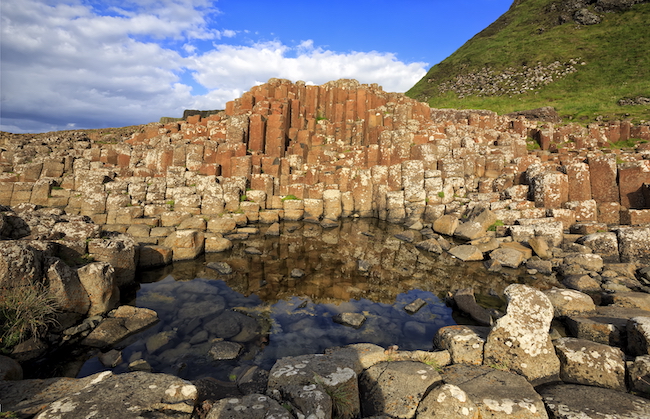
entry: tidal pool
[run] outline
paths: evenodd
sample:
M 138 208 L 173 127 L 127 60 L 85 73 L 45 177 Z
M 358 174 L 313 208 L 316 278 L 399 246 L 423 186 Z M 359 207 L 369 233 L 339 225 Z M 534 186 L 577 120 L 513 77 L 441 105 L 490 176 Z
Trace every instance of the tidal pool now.
M 139 273 L 140 287 L 130 304 L 155 310 L 161 319 L 159 323 L 117 345 L 122 352 L 122 362 L 112 371 L 127 372 L 129 361 L 144 360 L 157 372 L 171 373 L 187 379 L 211 377 L 223 380 L 234 379 L 244 366 L 255 365 L 268 370 L 281 357 L 323 352 L 326 348 L 360 342 L 370 342 L 385 347 L 395 345 L 404 350 L 431 350 L 433 337 L 440 327 L 469 321 L 443 303 L 447 294 L 461 288 L 473 287 L 478 299 L 495 308 L 504 302 L 500 297 L 504 288 L 514 282 L 533 283 L 544 279 L 528 275 L 524 270 L 505 269 L 498 273 L 489 273 L 480 262 L 462 262 L 446 254 L 438 255 L 417 249 L 413 244 L 428 237 L 427 231 L 415 233 L 412 243 L 394 237 L 404 231 L 403 227 L 370 218 L 343 221 L 338 228 L 325 229 L 315 223 L 283 222 L 280 236 L 265 236 L 268 226 L 260 225 L 258 231 L 247 229 L 247 234 L 235 236 L 233 248 L 227 252 L 207 254 L 193 261 L 181 262 L 161 269 Z M 361 327 L 355 328 L 337 323 L 332 318 L 342 312 L 361 313 L 367 318 Z M 78 374 L 79 378 L 106 369 L 95 356 L 86 362 Z M 410 315 L 403 307 L 419 298 L 427 303 L 418 311 Z

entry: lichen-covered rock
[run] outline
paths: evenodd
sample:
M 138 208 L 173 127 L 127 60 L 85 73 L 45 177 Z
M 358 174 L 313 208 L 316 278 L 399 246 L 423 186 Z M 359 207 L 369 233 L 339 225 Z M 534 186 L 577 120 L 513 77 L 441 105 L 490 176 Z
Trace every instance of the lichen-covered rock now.
M 528 381 L 520 375 L 484 366 L 474 366 L 459 364 L 443 368 L 441 374 L 445 384 L 450 384 L 459 387 L 477 407 L 480 418 L 544 419 L 548 418 L 542 399 Z
M 103 372 L 79 379 L 67 378 L 36 379 L 17 381 L 0 381 L 0 401 L 4 411 L 14 411 L 22 417 L 31 417 L 36 415 L 39 419 L 92 417 L 110 419 L 114 418 L 133 419 L 147 415 L 151 417 L 162 417 L 189 418 L 198 399 L 196 388 L 190 383 L 177 377 L 164 374 L 134 373 L 115 375 L 110 372 Z
M 323 355 L 307 355 L 282 358 L 276 362 L 269 373 L 268 388 L 269 394 L 279 396 L 286 393 L 292 389 L 300 389 L 315 382 L 319 384 L 329 392 L 338 392 L 346 395 L 349 406 L 350 417 L 358 417 L 360 410 L 357 371 L 361 371 L 359 362 L 345 356 L 338 356 L 334 353 Z
M 650 395 L 650 355 L 643 355 L 635 358 L 634 361 L 628 363 L 629 380 L 630 384 L 630 390 L 637 392 L 644 393 L 646 397 Z
M 57 302 L 58 306 L 62 311 L 78 313 L 84 315 L 87 313 L 90 307 L 90 300 L 87 292 L 80 281 L 76 270 L 71 268 L 58 258 L 46 258 L 46 276 L 50 292 Z
M 459 224 L 458 217 L 448 214 L 440 217 L 434 221 L 433 226 L 433 230 L 437 233 L 449 236 L 452 236 Z
M 287 409 L 271 398 L 265 395 L 259 394 L 250 394 L 239 398 L 225 398 L 216 402 L 206 417 L 206 419 L 267 419 L 272 417 L 276 419 L 295 419 Z
M 650 355 L 650 317 L 633 317 L 627 321 L 626 329 L 627 335 L 627 349 L 630 354 L 635 355 Z
M 597 307 L 594 312 L 567 316 L 565 319 L 565 325 L 570 335 L 580 339 L 585 339 L 604 344 L 620 347 L 624 345 L 626 332 L 626 327 L 629 319 L 637 317 L 650 317 L 650 312 L 638 309 L 617 307 L 613 306 L 605 306 L 603 307 Z
M 512 284 L 504 290 L 508 302 L 506 315 L 497 320 L 486 341 L 484 352 L 484 365 L 492 364 L 503 365 L 509 369 L 521 374 L 531 381 L 554 376 L 559 373 L 559 362 L 548 333 L 553 316 L 553 306 L 547 297 L 540 291 L 528 286 L 520 284 Z
M 650 417 L 650 401 L 627 393 L 599 387 L 573 384 L 553 384 L 539 389 L 539 393 L 542 397 L 552 419 L 597 419 L 606 418 L 629 419 L 638 419 Z
M 173 415 L 178 418 L 190 418 L 198 398 L 198 393 L 196 387 L 190 383 L 177 377 L 163 374 L 155 374 L 143 372 L 115 375 L 110 372 L 103 372 L 94 375 L 88 385 L 74 393 L 70 393 L 50 404 L 37 417 L 41 419 L 60 419 L 88 417 L 103 418 L 131 418 L 135 419 L 144 415 Z
M 560 338 L 554 342 L 560 361 L 560 378 L 567 383 L 571 383 L 597 386 L 621 391 L 625 391 L 625 371 L 624 354 L 620 349 L 605 345 L 581 339 L 569 338 Z
M 596 254 L 574 254 L 564 257 L 564 265 L 577 265 L 587 271 L 601 272 L 603 265 L 603 260 L 601 256 Z
M 554 310 L 554 317 L 560 317 L 565 316 L 570 314 L 574 314 L 588 312 L 595 310 L 595 305 L 592 298 L 588 295 L 575 290 L 554 288 L 549 290 L 543 291 L 553 306 Z
M 114 271 L 112 267 L 107 263 L 101 262 L 94 262 L 77 269 L 77 274 L 80 281 L 89 297 L 90 303 L 90 307 L 87 314 L 91 316 L 105 313 L 112 309 L 119 301 L 119 290 L 115 282 Z
M 444 384 L 431 391 L 419 404 L 417 410 L 417 417 L 424 419 L 479 419 L 479 410 L 475 404 L 463 390 L 456 386 L 451 384 Z
M 113 268 L 115 272 L 115 279 L 117 286 L 121 287 L 132 283 L 135 277 L 136 263 L 136 243 L 131 237 L 124 234 L 114 234 L 107 238 L 90 240 L 88 243 L 88 252 L 96 261 L 110 264 Z
M 650 294 L 643 292 L 617 292 L 607 296 L 605 303 L 620 307 L 632 308 L 636 308 L 648 311 L 650 311 Z
M 164 246 L 171 248 L 173 252 L 172 258 L 174 261 L 181 260 L 190 260 L 195 258 L 204 251 L 205 241 L 203 232 L 196 230 L 177 230 L 165 239 Z
M 650 264 L 650 228 L 621 228 L 617 230 L 617 234 L 619 246 L 620 258 L 621 262 L 637 262 L 646 264 Z
M 618 241 L 616 233 L 610 232 L 597 232 L 581 237 L 577 242 L 590 248 L 592 252 L 601 256 L 604 262 L 610 263 L 614 263 L 618 262 L 620 258 L 619 256 Z
M 359 378 L 359 387 L 362 395 L 362 411 L 364 416 L 370 416 L 384 414 L 396 418 L 414 418 L 419 402 L 431 387 L 441 382 L 441 378 L 434 368 L 423 363 L 411 361 L 393 361 L 380 363 L 364 371 Z
M 518 268 L 524 260 L 524 254 L 517 250 L 509 248 L 500 248 L 495 250 L 490 253 L 490 258 L 498 262 L 503 266 L 513 268 Z
M 0 288 L 12 288 L 29 286 L 40 282 L 42 276 L 43 262 L 41 253 L 36 250 L 27 243 L 18 241 L 9 240 L 7 241 L 0 241 Z
M 465 364 L 480 365 L 483 363 L 483 354 L 484 346 L 489 329 L 484 327 L 456 325 L 443 327 L 438 330 L 434 339 L 435 346 L 439 348 L 448 350 L 450 354 L 452 363 L 456 364 L 461 363 Z

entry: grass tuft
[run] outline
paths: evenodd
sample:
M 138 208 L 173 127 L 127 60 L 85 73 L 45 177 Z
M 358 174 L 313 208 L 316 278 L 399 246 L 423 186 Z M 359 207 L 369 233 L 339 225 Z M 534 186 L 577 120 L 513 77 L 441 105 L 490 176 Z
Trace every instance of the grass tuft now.
M 7 353 L 16 345 L 33 336 L 38 338 L 51 325 L 56 323 L 54 316 L 58 309 L 55 298 L 41 284 L 32 286 L 3 289 L 0 295 L 0 352 Z

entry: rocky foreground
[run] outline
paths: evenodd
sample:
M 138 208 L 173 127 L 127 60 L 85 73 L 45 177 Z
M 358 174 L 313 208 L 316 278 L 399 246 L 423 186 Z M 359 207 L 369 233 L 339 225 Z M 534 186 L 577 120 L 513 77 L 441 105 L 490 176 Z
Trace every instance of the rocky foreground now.
M 588 127 L 555 125 L 479 111 L 435 110 L 405 97 L 351 81 L 337 81 L 319 87 L 273 79 L 230 103 L 224 113 L 165 124 L 150 124 L 130 135 L 71 132 L 29 136 L 2 133 L 0 186 L 0 236 L 0 287 L 4 292 L 43 283 L 62 308 L 57 344 L 75 341 L 107 351 L 117 342 L 155 322 L 155 314 L 117 306 L 120 294 L 134 284 L 136 270 L 193 258 L 202 253 L 223 251 L 251 234 L 250 224 L 270 235 L 283 235 L 281 222 L 301 220 L 317 225 L 321 235 L 345 217 L 374 217 L 404 226 L 398 238 L 428 253 L 448 253 L 463 261 L 484 261 L 486 268 L 495 272 L 525 266 L 529 273 L 554 277 L 558 288 L 540 290 L 516 284 L 506 289 L 507 313 L 491 313 L 476 304 L 470 291 L 458 290 L 453 301 L 485 327 L 456 326 L 439 329 L 432 352 L 406 352 L 364 344 L 332 349 L 325 354 L 282 359 L 268 372 L 257 370 L 229 385 L 207 379 L 193 384 L 169 375 L 139 372 L 117 375 L 105 373 L 82 379 L 0 381 L 1 407 L 27 417 L 271 417 L 464 417 L 650 418 L 649 396 L 650 328 L 650 147 L 640 140 L 650 140 L 650 127 L 623 122 Z M 45 343 L 34 338 L 15 347 L 11 356 L 21 361 L 43 354 Z M 369 270 L 382 258 L 363 248 L 358 267 Z M 4 357 L 1 371 L 5 379 L 20 378 L 20 368 Z M 620 149 L 614 145 L 637 138 L 632 147 Z

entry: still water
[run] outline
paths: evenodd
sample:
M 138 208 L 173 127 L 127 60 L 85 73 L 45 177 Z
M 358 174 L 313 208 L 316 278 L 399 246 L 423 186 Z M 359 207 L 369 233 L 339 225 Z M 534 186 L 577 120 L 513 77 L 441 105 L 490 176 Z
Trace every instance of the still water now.
M 241 235 L 228 252 L 207 254 L 198 259 L 139 274 L 141 286 L 131 304 L 156 310 L 161 321 L 147 330 L 129 338 L 117 347 L 122 351 L 122 362 L 112 370 L 117 373 L 127 371 L 130 361 L 145 360 L 155 372 L 171 373 L 190 380 L 208 376 L 224 380 L 232 379 L 243 366 L 255 365 L 269 370 L 280 357 L 323 352 L 326 348 L 360 342 L 370 342 L 385 347 L 397 345 L 404 350 L 431 350 L 433 337 L 440 327 L 468 321 L 443 303 L 448 292 L 472 286 L 481 301 L 496 307 L 503 302 L 499 297 L 506 286 L 515 282 L 532 282 L 537 280 L 519 269 L 489 274 L 480 262 L 462 262 L 447 255 L 436 255 L 417 249 L 413 244 L 428 237 L 417 232 L 412 243 L 396 238 L 395 234 L 403 232 L 403 227 L 371 219 L 343 221 L 338 228 L 324 229 L 316 224 L 284 222 L 280 236 L 265 236 L 267 226 L 259 225 L 259 231 L 250 230 L 247 238 Z M 336 323 L 332 318 L 342 312 L 361 313 L 366 319 L 359 329 Z M 79 377 L 108 369 L 94 356 L 82 366 Z M 419 298 L 427 302 L 419 311 L 410 315 L 403 307 Z

